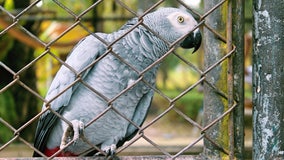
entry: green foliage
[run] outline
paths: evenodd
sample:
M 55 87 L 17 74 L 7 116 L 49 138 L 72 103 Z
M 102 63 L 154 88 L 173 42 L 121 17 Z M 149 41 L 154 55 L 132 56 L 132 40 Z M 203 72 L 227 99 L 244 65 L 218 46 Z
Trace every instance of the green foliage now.
M 0 94 L 0 117 L 4 120 L 8 122 L 10 122 L 16 119 L 17 119 L 17 117 L 15 105 L 14 100 L 12 94 L 8 91 L 5 92 Z M 4 143 L 10 140 L 13 135 L 13 133 L 8 127 L 1 123 L 0 124 L 0 143 Z
M 58 1 L 61 3 L 66 7 L 72 12 L 78 15 L 80 14 L 87 8 L 91 5 L 92 1 L 86 1 L 68 0 L 67 0 Z M 65 10 L 59 6 L 53 1 L 43 1 L 43 3 L 42 8 L 45 9 L 52 10 L 58 18 L 59 17 L 68 17 L 72 16 Z M 86 14 L 89 16 L 91 16 L 91 12 L 90 12 Z
M 198 114 L 201 109 L 203 101 L 203 94 L 202 94 L 196 90 L 192 90 L 181 98 L 175 102 L 175 107 L 182 111 L 185 114 L 189 117 L 193 119 L 196 119 Z M 153 102 L 153 106 L 158 113 L 162 112 L 169 106 L 169 102 L 167 101 L 162 97 L 156 94 L 154 97 Z M 168 115 L 170 120 L 172 121 L 185 122 L 185 119 L 184 119 L 173 112 L 169 112 Z M 181 91 L 175 90 L 166 90 L 162 92 L 170 98 L 173 98 L 177 96 L 181 93 Z
M 4 7 L 6 10 L 11 11 L 14 9 L 14 0 L 5 0 Z
M 12 37 L 7 35 L 4 35 L 0 37 L 0 43 L 1 41 L 0 46 L 1 50 L 0 51 L 0 61 L 2 61 L 6 56 L 8 52 L 11 48 L 13 45 L 14 41 Z M 1 32 L 1 28 L 0 30 Z

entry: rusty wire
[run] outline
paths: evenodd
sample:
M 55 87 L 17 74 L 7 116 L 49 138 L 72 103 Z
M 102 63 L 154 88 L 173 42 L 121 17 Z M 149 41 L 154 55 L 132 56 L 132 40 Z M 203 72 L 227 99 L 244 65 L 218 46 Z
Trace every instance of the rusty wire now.
M 187 35 L 185 35 L 175 42 L 174 43 L 170 43 L 164 40 L 156 33 L 146 26 L 143 22 L 143 17 L 148 13 L 154 10 L 164 2 L 164 0 L 160 0 L 147 10 L 141 15 L 139 15 L 126 4 L 122 1 L 118 0 L 114 1 L 139 19 L 138 23 L 133 26 L 126 32 L 111 43 L 107 43 L 95 33 L 91 33 L 91 31 L 81 23 L 83 16 L 89 12 L 100 3 L 105 3 L 101 0 L 97 1 L 78 15 L 62 3 L 57 0 L 53 0 L 54 4 L 60 7 L 70 15 L 74 20 L 72 24 L 57 37 L 46 43 L 36 36 L 31 33 L 19 24 L 20 18 L 40 1 L 40 0 L 35 1 L 15 16 L 1 6 L 0 9 L 6 13 L 14 21 L 0 32 L 0 36 L 7 34 L 7 31 L 15 27 L 19 27 L 32 38 L 42 45 L 44 51 L 37 57 L 18 71 L 14 71 L 8 66 L 2 62 L 0 62 L 0 66 L 13 75 L 13 80 L 0 90 L 0 94 L 6 91 L 12 86 L 16 84 L 20 85 L 46 105 L 46 109 L 43 110 L 27 122 L 17 129 L 12 126 L 6 121 L 0 117 L 0 123 L 4 125 L 14 133 L 14 137 L 0 147 L 0 152 L 16 140 L 19 140 L 33 150 L 43 156 L 45 155 L 39 151 L 28 142 L 21 137 L 21 131 L 39 118 L 39 117 L 47 112 L 51 112 L 72 127 L 72 123 L 66 119 L 50 107 L 50 103 L 66 91 L 78 83 L 80 83 L 92 91 L 104 100 L 109 106 L 100 114 L 85 124 L 85 128 L 93 123 L 107 112 L 111 110 L 115 112 L 121 117 L 129 122 L 139 130 L 138 135 L 131 140 L 125 145 L 118 149 L 117 153 L 123 153 L 124 150 L 140 139 L 144 139 L 155 148 L 159 150 L 162 154 L 174 159 L 193 147 L 205 138 L 210 140 L 214 144 L 220 148 L 225 154 L 230 154 L 230 158 L 233 158 L 232 143 L 229 151 L 216 143 L 208 137 L 205 133 L 208 129 L 224 118 L 227 115 L 232 113 L 233 109 L 237 106 L 237 102 L 232 97 L 232 90 L 228 93 L 224 93 L 208 81 L 205 79 L 206 74 L 218 66 L 223 62 L 227 60 L 231 62 L 231 58 L 235 51 L 236 47 L 231 42 L 231 31 L 228 25 L 227 39 L 225 38 L 213 28 L 206 23 L 206 17 L 223 5 L 227 0 L 221 1 L 210 10 L 203 14 L 197 12 L 193 9 L 186 5 L 183 1 L 179 0 L 176 2 L 198 15 L 200 22 L 195 28 L 204 27 L 211 31 L 218 39 L 228 45 L 227 53 L 220 59 L 205 70 L 200 69 L 177 53 L 174 46 Z M 156 36 L 168 44 L 170 48 L 167 53 L 154 62 L 142 71 L 138 70 L 117 54 L 112 50 L 112 46 L 138 26 L 143 26 Z M 57 41 L 64 36 L 78 25 L 94 36 L 104 44 L 107 48 L 104 54 L 103 54 L 93 62 L 83 69 L 79 71 L 77 71 L 52 52 L 50 50 Z M 133 70 L 139 77 L 135 82 L 123 90 L 114 97 L 110 99 L 93 88 L 82 79 L 82 75 L 102 59 L 109 54 L 114 56 Z M 76 75 L 76 79 L 69 85 L 54 97 L 51 99 L 45 99 L 38 93 L 21 81 L 21 73 L 28 70 L 38 61 L 48 54 L 50 56 L 62 65 L 63 65 Z M 157 94 L 165 99 L 168 103 L 167 108 L 161 113 L 155 117 L 149 122 L 141 127 L 121 113 L 112 104 L 114 101 L 138 83 L 143 83 L 153 90 Z M 162 91 L 151 85 L 143 78 L 143 75 L 152 68 L 160 63 L 170 54 L 175 55 L 178 59 L 186 64 L 190 68 L 199 73 L 200 77 L 198 81 L 186 88 L 178 95 L 173 98 L 167 96 Z M 190 143 L 177 153 L 172 154 L 167 151 L 161 146 L 153 141 L 151 137 L 145 136 L 144 131 L 146 130 L 170 112 L 173 111 L 186 120 L 186 122 L 198 128 L 200 132 L 200 136 Z M 220 116 L 210 123 L 203 126 L 192 119 L 180 110 L 175 103 L 202 83 L 206 83 L 219 93 L 221 98 L 222 97 L 229 101 L 229 109 L 223 112 Z M 92 150 L 96 150 L 104 154 L 106 154 L 97 146 L 95 146 L 91 143 L 83 136 L 84 141 L 90 145 L 91 149 L 81 154 L 84 155 Z M 49 159 L 53 158 L 65 149 L 63 147 L 51 157 Z M 74 140 L 71 140 L 65 147 L 65 148 L 73 144 Z M 230 80 L 233 80 L 232 71 L 229 75 Z M 232 87 L 232 83 L 229 83 L 229 87 Z M 230 20 L 232 15 L 227 19 Z

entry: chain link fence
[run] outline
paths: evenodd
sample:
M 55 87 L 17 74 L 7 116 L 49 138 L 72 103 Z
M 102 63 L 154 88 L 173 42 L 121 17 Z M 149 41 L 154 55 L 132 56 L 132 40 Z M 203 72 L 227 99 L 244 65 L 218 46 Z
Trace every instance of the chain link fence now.
M 142 71 L 138 71 L 126 60 L 118 56 L 117 58 L 142 76 L 137 82 L 142 82 L 152 89 L 155 93 L 150 111 L 144 124 L 140 127 L 135 124 L 138 129 L 137 135 L 117 150 L 118 156 L 129 155 L 159 155 L 164 158 L 174 159 L 179 158 L 189 158 L 188 154 L 195 154 L 194 158 L 226 157 L 233 158 L 243 154 L 243 113 L 242 91 L 233 88 L 243 88 L 243 75 L 241 71 L 234 73 L 235 52 L 244 47 L 233 44 L 233 23 L 240 23 L 232 17 L 232 1 L 204 1 L 204 9 L 194 9 L 183 0 L 171 1 L 144 2 L 152 5 L 148 6 L 141 1 L 136 4 L 144 4 L 145 8 L 137 10 L 137 6 L 133 7 L 133 2 L 121 0 L 110 1 L 102 0 L 95 1 L 81 10 L 76 10 L 66 1 L 55 1 L 49 2 L 50 7 L 59 8 L 67 17 L 55 16 L 53 11 L 40 9 L 41 0 L 36 0 L 17 10 L 7 9 L 3 2 L 0 7 L 1 17 L 0 23 L 1 31 L 0 36 L 2 44 L 7 51 L 6 55 L 3 50 L 0 63 L 1 73 L 1 106 L 0 126 L 2 131 L 0 137 L 0 156 L 4 154 L 13 144 L 23 144 L 30 154 L 34 151 L 43 156 L 43 154 L 33 146 L 33 138 L 37 122 L 40 116 L 49 111 L 70 125 L 72 124 L 56 111 L 49 107 L 41 111 L 39 107 L 44 103 L 49 104 L 53 101 L 45 99 L 46 90 L 52 76 L 58 70 L 58 66 L 63 65 L 75 72 L 77 76 L 75 81 L 62 92 L 58 96 L 79 82 L 95 93 L 101 95 L 85 82 L 81 75 L 84 71 L 89 69 L 108 54 L 118 55 L 110 48 L 132 30 L 130 30 L 109 44 L 101 40 L 109 49 L 103 55 L 82 71 L 77 72 L 65 62 L 66 55 L 79 40 L 72 32 L 82 37 L 90 33 L 99 39 L 102 39 L 93 32 L 93 25 L 96 32 L 106 30 L 107 22 L 111 21 L 115 24 L 122 24 L 131 17 L 139 17 L 139 21 L 132 29 L 141 25 L 145 26 L 142 19 L 147 14 L 161 7 L 175 7 L 182 8 L 193 14 L 198 21 L 198 26 L 203 32 L 203 47 L 193 55 L 188 55 L 189 51 L 171 47 L 166 54 Z M 143 79 L 143 75 L 150 70 L 161 62 L 163 63 L 158 75 L 156 88 Z M 52 20 L 67 25 L 56 30 L 56 25 L 46 38 L 39 36 L 42 31 L 35 27 L 40 27 L 45 21 L 49 21 L 52 26 Z M 112 9 L 119 8 L 125 16 L 121 18 L 114 15 L 106 17 L 97 16 L 103 7 Z M 111 99 L 107 99 L 109 104 L 129 90 L 135 83 Z M 110 105 L 106 110 L 114 110 L 118 115 L 131 122 L 128 118 Z M 17 50 L 8 47 L 8 42 L 14 45 L 20 44 L 21 48 Z M 167 67 L 169 61 L 175 61 L 174 70 Z M 86 124 L 86 128 L 100 117 L 94 117 L 91 121 Z M 165 80 L 170 73 L 174 75 L 171 82 Z M 31 96 L 27 99 L 23 98 L 26 102 L 21 102 L 21 96 Z M 99 150 L 99 146 L 90 145 L 92 149 Z M 183 83 L 183 85 L 173 87 L 175 91 L 169 86 Z M 11 133 L 4 138 L 4 131 Z M 243 62 L 239 60 L 238 65 L 242 66 Z M 16 117 L 16 123 L 10 117 Z M 11 96 L 16 102 L 10 101 Z M 21 65 L 15 65 L 19 60 Z M 120 27 L 110 26 L 116 29 Z M 67 144 L 72 145 L 73 141 Z M 86 154 L 89 150 L 80 155 Z M 6 57 L 11 57 L 8 61 Z

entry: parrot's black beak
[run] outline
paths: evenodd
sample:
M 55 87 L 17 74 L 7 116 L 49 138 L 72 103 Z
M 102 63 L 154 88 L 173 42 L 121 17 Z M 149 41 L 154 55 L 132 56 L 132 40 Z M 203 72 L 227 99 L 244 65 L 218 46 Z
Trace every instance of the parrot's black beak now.
M 198 28 L 191 33 L 182 41 L 180 45 L 181 47 L 186 49 L 193 48 L 194 48 L 194 49 L 193 53 L 198 50 L 201 44 L 202 38 L 201 33 Z

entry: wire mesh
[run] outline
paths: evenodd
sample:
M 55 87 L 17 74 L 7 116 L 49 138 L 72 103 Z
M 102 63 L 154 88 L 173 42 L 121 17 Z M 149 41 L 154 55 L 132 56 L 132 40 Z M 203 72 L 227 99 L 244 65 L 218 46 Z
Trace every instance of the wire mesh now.
M 122 35 L 118 37 L 110 43 L 107 42 L 91 29 L 86 22 L 90 21 L 90 14 L 104 5 L 109 5 L 109 1 L 103 0 L 96 1 L 85 8 L 80 12 L 74 10 L 67 1 L 51 1 L 50 5 L 61 9 L 68 16 L 61 18 L 55 17 L 54 20 L 66 19 L 70 22 L 62 31 L 52 38 L 45 40 L 36 33 L 25 28 L 23 21 L 43 22 L 52 20 L 52 18 L 43 16 L 39 18 L 31 12 L 36 10 L 37 14 L 43 12 L 37 5 L 43 1 L 37 0 L 27 6 L 19 11 L 12 11 L 8 10 L 2 5 L 0 6 L 1 26 L 0 38 L 6 36 L 15 38 L 18 42 L 33 48 L 33 50 L 40 50 L 31 60 L 23 65 L 20 69 L 16 69 L 7 62 L 1 59 L 0 65 L 1 71 L 7 72 L 11 78 L 7 81 L 1 78 L 1 84 L 0 96 L 12 91 L 14 86 L 19 86 L 25 90 L 28 94 L 39 102 L 38 106 L 44 103 L 46 108 L 33 114 L 30 118 L 20 122 L 20 127 L 12 126 L 13 122 L 8 119 L 6 120 L 4 114 L 10 111 L 1 112 L 0 123 L 2 127 L 12 133 L 8 140 L 0 139 L 1 146 L 0 153 L 5 151 L 12 143 L 21 143 L 42 156 L 47 157 L 33 146 L 33 141 L 21 133 L 25 130 L 29 130 L 31 126 L 36 124 L 40 116 L 47 112 L 51 112 L 57 117 L 72 127 L 72 123 L 62 116 L 58 111 L 53 109 L 50 105 L 54 100 L 79 83 L 87 88 L 106 102 L 108 105 L 104 111 L 85 124 L 86 129 L 109 111 L 114 112 L 137 128 L 138 132 L 136 136 L 117 150 L 117 155 L 126 155 L 130 153 L 130 150 L 141 143 L 150 146 L 158 154 L 170 159 L 174 159 L 190 153 L 197 146 L 203 147 L 202 143 L 205 138 L 209 141 L 224 154 L 233 156 L 233 148 L 222 146 L 205 134 L 211 129 L 211 128 L 228 115 L 231 115 L 233 110 L 239 104 L 234 99 L 232 90 L 225 93 L 221 90 L 216 85 L 206 78 L 208 73 L 215 69 L 225 61 L 230 61 L 236 49 L 235 45 L 228 42 L 228 35 L 232 35 L 232 31 L 227 26 L 227 38 L 207 23 L 207 17 L 221 7 L 227 5 L 228 1 L 224 0 L 217 3 L 209 11 L 198 11 L 187 4 L 184 1 L 178 0 L 173 3 L 163 0 L 156 2 L 152 2 L 151 8 L 146 8 L 143 13 L 138 12 L 129 5 L 127 1 L 117 0 L 110 2 L 114 5 L 123 9 L 131 17 L 138 17 L 138 22 Z M 201 28 L 209 30 L 219 41 L 225 44 L 228 49 L 223 56 L 207 68 L 201 67 L 201 65 L 192 62 L 186 57 L 175 46 L 185 35 L 177 41 L 173 43 L 168 42 L 162 38 L 143 23 L 143 17 L 147 14 L 163 6 L 173 7 L 172 6 L 186 9 L 195 15 L 199 22 L 196 28 Z M 164 55 L 144 69 L 140 71 L 113 50 L 112 46 L 118 42 L 138 26 L 143 26 L 150 32 L 167 43 L 170 49 Z M 113 55 L 137 74 L 139 78 L 112 98 L 102 94 L 90 85 L 84 79 L 84 73 L 89 70 L 108 55 Z M 55 52 L 55 48 L 61 44 L 63 39 L 67 37 L 70 32 L 79 28 L 87 33 L 92 35 L 102 42 L 108 48 L 102 55 L 80 71 L 75 70 L 74 68 L 65 62 L 65 58 Z M 75 76 L 75 80 L 59 93 L 51 99 L 45 99 L 44 95 L 21 78 L 27 72 L 32 72 L 31 69 L 42 63 L 48 66 L 48 63 L 56 63 L 64 66 L 70 70 Z M 142 83 L 155 92 L 153 103 L 156 102 L 154 98 L 160 99 L 158 111 L 147 118 L 143 126 L 138 125 L 113 106 L 113 102 L 139 83 Z M 211 88 L 221 97 L 226 101 L 230 101 L 228 104 L 228 110 L 225 110 L 221 113 L 216 113 L 217 118 L 207 124 L 202 123 L 189 116 L 185 109 L 177 105 L 187 96 L 191 96 L 193 91 L 206 84 Z M 196 81 L 192 82 L 185 82 L 184 87 L 179 89 L 178 93 L 171 97 L 166 91 L 155 86 L 145 80 L 144 75 L 154 67 L 165 61 L 171 55 L 176 59 L 188 70 L 193 70 Z M 175 118 L 183 121 L 186 136 L 189 137 L 193 129 L 197 130 L 199 135 L 192 138 L 184 143 L 180 143 L 176 141 L 172 144 L 164 144 L 158 140 L 162 135 L 158 135 L 154 136 L 149 133 L 156 127 L 160 127 L 161 121 L 172 122 L 171 115 L 175 115 Z M 92 144 L 88 139 L 81 137 L 90 146 L 90 150 L 87 150 L 80 154 L 82 156 L 93 150 L 98 150 L 101 154 L 106 155 L 98 146 Z M 55 157 L 66 148 L 74 143 L 72 139 L 65 147 L 57 151 L 51 158 Z M 234 77 L 232 71 L 223 77 L 228 77 L 227 83 L 231 83 Z M 173 153 L 166 145 L 175 146 L 183 146 Z M 99 23 L 104 21 L 104 16 L 97 19 Z M 198 113 L 206 112 L 206 110 L 199 109 Z M 177 132 L 177 136 L 183 139 L 185 135 L 179 135 Z M 228 20 L 231 20 L 232 15 L 228 14 Z M 47 56 L 50 60 L 44 63 Z M 21 36 L 14 35 L 19 32 Z M 67 47 L 70 52 L 72 47 Z M 230 128 L 231 134 L 234 130 Z M 230 141 L 232 147 L 234 142 Z M 26 42 L 27 38 L 31 43 Z M 32 110 L 39 110 L 37 107 Z M 125 17 L 121 17 L 123 22 Z M 205 94 L 201 91 L 201 95 Z

